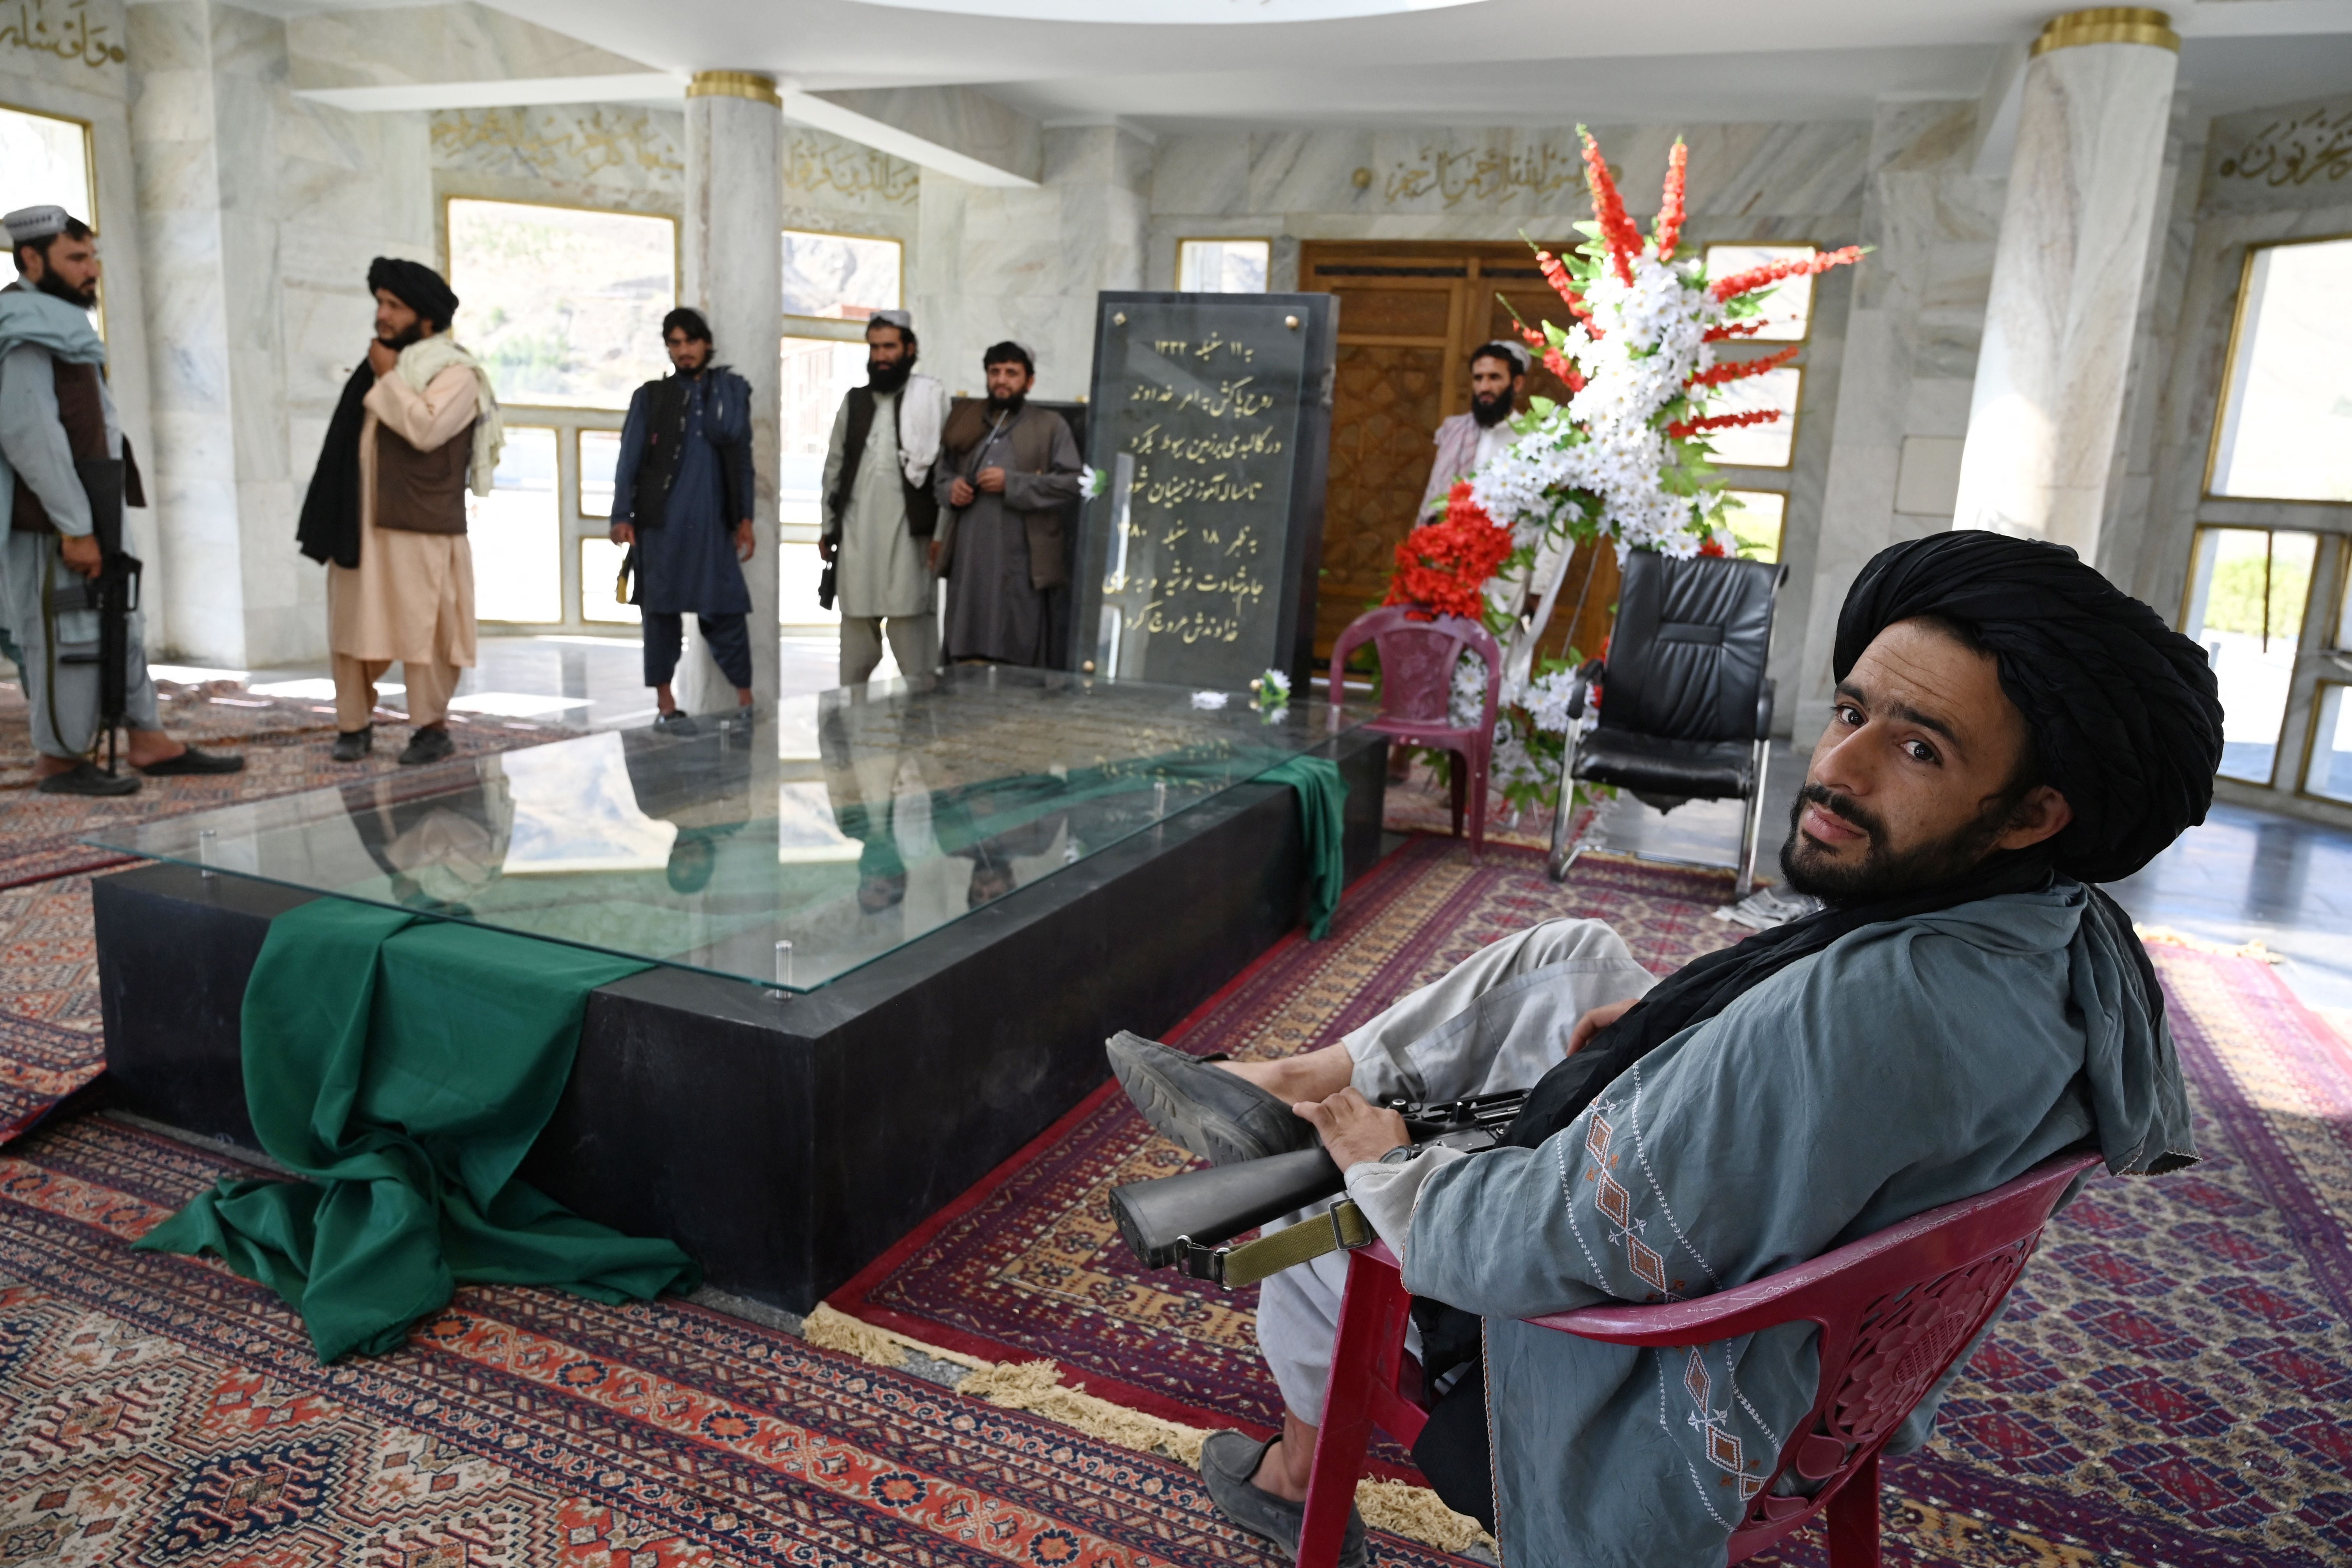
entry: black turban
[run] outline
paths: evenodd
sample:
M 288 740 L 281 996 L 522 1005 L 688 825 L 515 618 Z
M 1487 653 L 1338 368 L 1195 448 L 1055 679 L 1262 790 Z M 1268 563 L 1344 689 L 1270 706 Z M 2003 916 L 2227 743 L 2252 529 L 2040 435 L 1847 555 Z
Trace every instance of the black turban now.
M 2026 720 L 2046 782 L 2064 795 L 2073 811 L 2072 823 L 2050 842 L 2053 862 L 2061 872 L 2092 884 L 2119 879 L 2138 870 L 2208 811 L 2222 747 L 2222 714 L 2214 677 L 2201 646 L 2169 628 L 2150 606 L 2117 590 L 2067 547 L 1973 529 L 1939 533 L 1885 549 L 1865 565 L 1847 596 L 1839 621 L 1832 668 L 1841 681 L 1883 627 L 1906 618 L 1932 615 L 1963 625 L 1997 658 L 2001 686 Z
M 438 331 L 448 331 L 460 302 L 440 273 L 424 264 L 404 258 L 379 257 L 371 261 L 367 280 L 370 290 L 386 290 L 421 316 L 431 319 Z

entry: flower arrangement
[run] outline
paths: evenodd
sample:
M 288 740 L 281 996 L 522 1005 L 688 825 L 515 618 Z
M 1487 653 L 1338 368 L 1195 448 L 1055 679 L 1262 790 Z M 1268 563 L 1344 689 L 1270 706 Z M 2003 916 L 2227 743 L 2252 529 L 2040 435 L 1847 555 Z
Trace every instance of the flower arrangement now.
M 1711 395 L 1788 363 L 1798 348 L 1718 363 L 1715 346 L 1758 333 L 1766 294 L 1778 282 L 1856 262 L 1864 252 L 1856 246 L 1708 279 L 1702 261 L 1679 256 L 1685 213 L 1687 146 L 1678 139 L 1671 151 L 1659 212 L 1647 237 L 1633 220 L 1594 138 L 1579 126 L 1594 219 L 1576 226 L 1587 241 L 1565 257 L 1537 247 L 1538 267 L 1565 305 L 1569 324 L 1517 322 L 1522 338 L 1570 392 L 1565 404 L 1538 397 L 1513 424 L 1519 438 L 1450 493 L 1443 519 L 1413 530 L 1400 546 L 1388 601 L 1481 617 L 1503 643 L 1505 666 L 1492 777 L 1514 806 L 1552 803 L 1570 722 L 1566 713 L 1579 654 L 1538 667 L 1535 657 L 1575 546 L 1609 541 L 1622 557 L 1636 548 L 1683 557 L 1730 552 L 1722 485 L 1709 463 L 1708 432 L 1777 421 L 1779 410 L 1707 411 Z M 1484 699 L 1485 669 L 1476 656 L 1465 654 L 1453 681 L 1456 721 L 1472 722 Z

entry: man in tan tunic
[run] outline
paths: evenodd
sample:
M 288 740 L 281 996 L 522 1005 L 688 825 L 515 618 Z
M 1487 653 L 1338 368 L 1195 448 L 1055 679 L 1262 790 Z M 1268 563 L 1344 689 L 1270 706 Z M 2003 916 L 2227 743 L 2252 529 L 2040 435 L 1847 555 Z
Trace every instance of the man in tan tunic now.
M 305 552 L 328 562 L 328 603 L 338 728 L 335 759 L 356 762 L 372 751 L 375 683 L 394 659 L 404 666 L 412 737 L 399 761 L 428 763 L 452 754 L 446 713 L 461 670 L 476 663 L 473 566 L 466 530 L 466 490 L 487 495 L 502 437 L 496 398 L 479 364 L 446 334 L 458 300 L 437 273 L 415 262 L 379 258 L 369 273 L 378 309 L 367 361 L 346 385 L 304 509 L 300 535 Z

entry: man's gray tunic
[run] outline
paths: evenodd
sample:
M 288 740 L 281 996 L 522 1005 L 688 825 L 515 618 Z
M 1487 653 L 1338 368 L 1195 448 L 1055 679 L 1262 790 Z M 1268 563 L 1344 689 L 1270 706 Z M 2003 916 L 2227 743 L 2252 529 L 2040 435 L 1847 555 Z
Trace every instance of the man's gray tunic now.
M 1716 1017 L 1675 1036 L 1612 1085 L 1575 1123 L 1540 1146 L 1451 1159 L 1423 1176 L 1407 1226 L 1392 1203 L 1366 1205 L 1403 1257 L 1407 1288 L 1483 1315 L 1500 1541 L 1509 1563 L 1656 1568 L 1721 1564 L 1727 1537 L 1814 1395 L 1818 1367 L 1809 1324 L 1679 1352 L 1614 1347 L 1528 1325 L 1518 1320 L 1610 1300 L 1640 1302 L 1700 1296 L 1776 1272 L 1927 1209 L 1990 1190 L 2054 1154 L 2095 1138 L 2115 1171 L 2137 1170 L 2167 1152 L 2190 1153 L 2185 1092 L 2168 1030 L 2139 1006 L 2132 958 L 2103 922 L 2084 919 L 2088 889 L 2064 879 L 2044 892 L 2000 897 L 1857 931 L 1759 984 Z M 1519 1026 L 1559 1029 L 1538 1007 L 1479 1018 L 1480 1049 L 1501 1050 Z M 1349 1190 L 1376 1186 L 1403 1167 L 1355 1166 Z

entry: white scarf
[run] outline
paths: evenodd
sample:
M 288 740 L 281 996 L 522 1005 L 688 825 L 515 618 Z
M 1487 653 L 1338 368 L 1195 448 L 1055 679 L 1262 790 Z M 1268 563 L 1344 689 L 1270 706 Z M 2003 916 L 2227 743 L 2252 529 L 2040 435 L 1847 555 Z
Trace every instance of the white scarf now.
M 950 397 L 940 382 L 926 375 L 910 374 L 899 395 L 897 421 L 901 468 L 908 484 L 927 485 L 931 468 L 940 453 L 944 426 L 950 408 Z
M 502 416 L 490 380 L 480 363 L 446 331 L 414 342 L 400 352 L 396 368 L 404 382 L 420 396 L 436 375 L 456 364 L 472 369 L 478 384 L 478 415 L 473 427 L 473 447 L 467 485 L 475 495 L 487 498 L 491 492 L 494 474 L 504 442 Z

